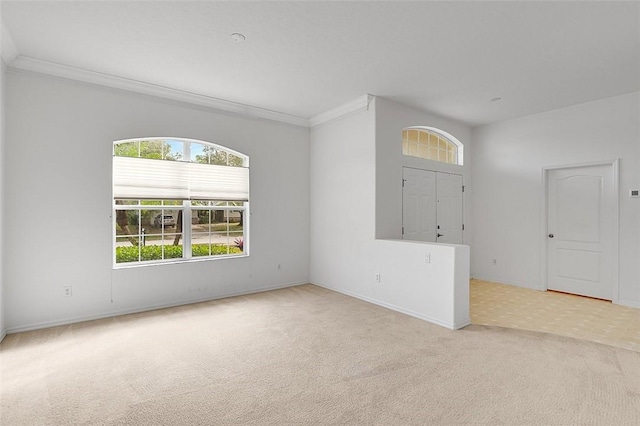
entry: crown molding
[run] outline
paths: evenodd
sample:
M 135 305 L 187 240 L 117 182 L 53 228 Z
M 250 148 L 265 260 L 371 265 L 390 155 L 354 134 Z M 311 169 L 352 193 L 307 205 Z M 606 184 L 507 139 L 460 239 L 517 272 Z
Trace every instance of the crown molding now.
M 0 22 L 0 36 L 1 40 L 0 49 L 2 61 L 7 65 L 11 63 L 18 55 L 17 49 L 11 34 L 4 23 L 5 22 Z
M 305 118 L 220 99 L 208 96 L 180 90 L 140 81 L 55 63 L 25 56 L 19 54 L 8 66 L 10 70 L 32 72 L 95 85 L 163 98 L 249 117 L 268 120 L 305 127 L 309 127 L 309 120 Z
M 309 120 L 310 127 L 316 127 L 331 121 L 338 119 L 355 112 L 362 110 L 368 110 L 370 103 L 375 97 L 374 95 L 366 94 L 342 105 L 315 116 Z

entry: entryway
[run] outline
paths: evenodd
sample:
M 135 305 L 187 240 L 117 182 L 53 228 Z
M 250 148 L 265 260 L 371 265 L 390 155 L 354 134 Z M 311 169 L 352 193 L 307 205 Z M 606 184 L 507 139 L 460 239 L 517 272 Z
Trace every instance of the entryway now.
M 543 282 L 547 282 L 547 289 L 597 298 L 617 301 L 618 227 L 617 161 L 605 163 L 544 169 L 546 198 L 546 231 L 544 247 L 546 251 L 546 275 Z
M 535 331 L 588 340 L 640 352 L 640 309 L 617 305 L 601 300 L 569 294 L 542 291 L 472 279 L 470 283 L 470 314 L 472 324 L 495 326 Z
M 403 167 L 403 239 L 454 244 L 463 244 L 463 179 L 461 175 Z

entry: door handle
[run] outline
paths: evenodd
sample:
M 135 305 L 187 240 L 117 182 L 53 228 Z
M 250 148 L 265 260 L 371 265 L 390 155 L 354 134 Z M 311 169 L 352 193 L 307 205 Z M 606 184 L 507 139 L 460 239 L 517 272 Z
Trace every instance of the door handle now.
M 554 234 L 549 234 L 548 237 L 550 238 L 554 238 Z
M 438 238 L 443 236 L 443 234 L 437 233 L 437 236 Z

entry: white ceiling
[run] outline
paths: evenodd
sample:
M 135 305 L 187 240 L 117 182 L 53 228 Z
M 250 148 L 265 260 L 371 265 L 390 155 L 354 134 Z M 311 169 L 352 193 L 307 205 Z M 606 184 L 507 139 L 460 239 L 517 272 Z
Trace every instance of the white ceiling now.
M 2 20 L 10 32 L 19 55 L 146 82 L 306 118 L 310 118 L 369 92 L 472 125 L 484 124 L 640 90 L 640 2 L 253 2 L 127 1 L 123 2 L 65 1 L 25 2 L 1 1 Z M 234 43 L 229 36 L 236 31 L 247 36 L 244 43 Z M 502 97 L 500 102 L 490 102 L 493 97 Z

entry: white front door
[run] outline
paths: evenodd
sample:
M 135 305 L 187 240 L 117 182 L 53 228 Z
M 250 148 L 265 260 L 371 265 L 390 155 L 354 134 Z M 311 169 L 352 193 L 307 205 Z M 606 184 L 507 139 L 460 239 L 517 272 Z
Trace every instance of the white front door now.
M 462 184 L 462 176 L 453 174 L 408 168 L 403 168 L 403 239 L 454 244 L 462 244 L 463 237 L 462 219 L 463 215 Z
M 614 192 L 614 170 L 612 164 L 547 170 L 547 285 L 548 289 L 611 300 L 613 292 L 614 252 L 614 214 L 617 198 Z
M 438 172 L 437 178 L 437 242 L 441 243 L 458 244 L 463 244 L 463 222 L 462 218 L 463 208 L 463 183 L 462 176 L 458 175 Z
M 436 172 L 407 168 L 403 168 L 403 239 L 436 242 Z

